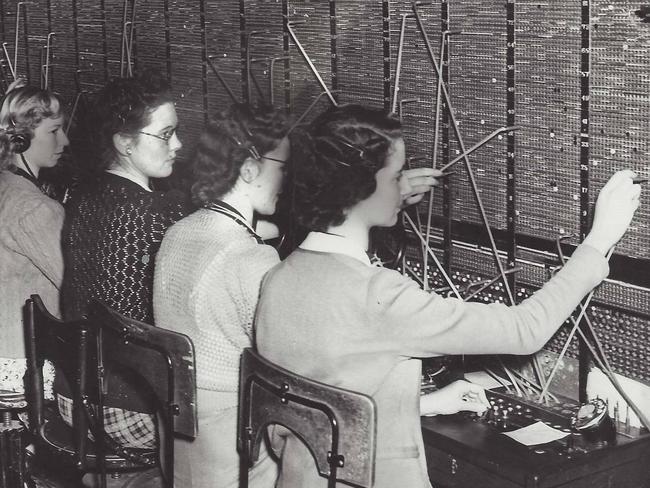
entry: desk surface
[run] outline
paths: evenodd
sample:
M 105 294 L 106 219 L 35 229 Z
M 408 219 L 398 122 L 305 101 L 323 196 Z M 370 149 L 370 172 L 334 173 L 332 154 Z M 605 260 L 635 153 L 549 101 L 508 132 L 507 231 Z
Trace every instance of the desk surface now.
M 468 413 L 422 419 L 422 429 L 430 475 L 433 483 L 445 486 L 478 486 L 482 488 L 541 487 L 638 488 L 650 486 L 650 434 L 639 434 L 636 429 L 630 429 L 630 434 L 618 434 L 614 443 L 588 443 L 578 434 L 572 434 L 565 439 L 535 446 L 525 446 L 502 434 L 502 430 L 512 430 L 516 425 L 504 429 Z M 560 416 L 555 416 L 551 413 L 549 418 L 556 424 L 562 421 Z M 569 419 L 564 417 L 562 427 L 567 428 Z

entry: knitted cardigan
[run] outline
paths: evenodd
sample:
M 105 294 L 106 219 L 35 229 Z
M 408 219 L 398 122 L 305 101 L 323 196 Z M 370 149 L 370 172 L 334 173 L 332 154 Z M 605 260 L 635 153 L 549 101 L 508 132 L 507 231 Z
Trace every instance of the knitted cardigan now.
M 63 207 L 56 201 L 46 196 L 30 181 L 23 177 L 4 170 L 0 175 L 0 358 L 25 358 L 23 323 L 23 306 L 31 294 L 39 294 L 49 312 L 56 316 L 60 316 L 59 293 L 63 272 L 63 265 L 60 240 L 64 217 Z
M 377 455 L 375 488 L 393 488 L 400 485 L 415 488 L 429 487 L 419 416 L 419 403 L 421 363 L 417 358 L 446 354 L 529 354 L 542 347 L 586 294 L 608 274 L 606 259 L 590 246 L 580 245 L 569 261 L 543 288 L 514 308 L 499 304 L 468 303 L 422 291 L 415 282 L 395 271 L 369 266 L 352 257 L 333 253 L 298 250 L 269 272 L 264 282 L 256 316 L 256 343 L 261 354 L 277 364 L 297 373 L 325 383 L 367 394 L 373 397 L 377 406 Z M 313 457 L 295 437 L 283 435 L 286 439 L 278 488 L 299 486 L 324 487 L 327 480 L 318 476 Z M 279 438 L 275 435 L 274 448 L 282 447 Z
M 251 345 L 253 318 L 263 275 L 280 260 L 274 247 L 258 244 L 246 229 L 228 217 L 206 209 L 200 209 L 171 227 L 164 238 L 157 258 L 154 287 L 154 309 L 156 322 L 159 326 L 186 334 L 193 340 L 196 351 L 197 387 L 223 393 L 216 411 L 234 407 L 238 404 L 239 362 L 242 349 Z
M 86 182 L 76 189 L 66 207 L 66 218 L 63 231 L 63 248 L 65 267 L 62 295 L 65 319 L 69 320 L 86 314 L 91 297 L 99 299 L 118 312 L 137 320 L 153 324 L 153 280 L 155 256 L 167 227 L 187 214 L 187 207 L 181 195 L 146 190 L 136 183 L 123 177 L 108 173 L 104 173 Z M 139 411 L 150 411 L 136 388 L 114 378 L 109 384 L 109 391 L 106 402 L 107 406 Z M 57 391 L 68 397 L 69 390 L 57 381 Z

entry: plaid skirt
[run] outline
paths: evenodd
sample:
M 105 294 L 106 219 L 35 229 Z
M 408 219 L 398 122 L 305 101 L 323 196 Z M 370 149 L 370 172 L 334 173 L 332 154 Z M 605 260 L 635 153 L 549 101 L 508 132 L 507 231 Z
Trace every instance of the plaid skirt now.
M 157 448 L 157 435 L 155 417 L 154 415 L 126 410 L 110 407 L 104 407 L 104 430 L 110 437 L 123 447 L 138 449 L 147 449 L 152 450 Z M 57 394 L 57 401 L 60 415 L 66 424 L 72 426 L 72 417 L 73 401 L 67 397 Z

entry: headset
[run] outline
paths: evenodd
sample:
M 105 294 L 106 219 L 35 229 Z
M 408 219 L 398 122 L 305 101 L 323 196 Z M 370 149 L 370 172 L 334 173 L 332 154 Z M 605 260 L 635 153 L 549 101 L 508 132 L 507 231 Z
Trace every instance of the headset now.
M 14 118 L 10 118 L 10 127 L 5 130 L 9 137 L 12 151 L 16 154 L 22 154 L 28 150 L 31 144 L 31 135 L 27 132 L 19 132 L 13 119 Z
M 9 126 L 3 129 L 9 138 L 11 150 L 16 154 L 22 154 L 28 150 L 30 146 L 32 137 L 29 130 L 23 130 L 19 129 L 9 110 L 8 109 Z M 4 108 L 5 104 L 11 104 L 10 93 L 9 91 L 2 99 L 2 108 Z M 16 89 L 23 88 L 22 86 L 20 87 L 16 87 Z

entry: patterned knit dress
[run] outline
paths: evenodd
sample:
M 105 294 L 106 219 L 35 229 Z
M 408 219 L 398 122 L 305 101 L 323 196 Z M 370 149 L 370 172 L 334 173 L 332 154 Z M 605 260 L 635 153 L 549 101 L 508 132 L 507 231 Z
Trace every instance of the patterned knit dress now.
M 62 291 L 64 319 L 69 320 L 86 314 L 91 298 L 97 298 L 118 312 L 134 319 L 153 324 L 153 280 L 155 257 L 166 229 L 173 223 L 187 214 L 188 208 L 181 194 L 148 191 L 133 181 L 111 173 L 103 173 L 82 185 L 73 193 L 66 209 L 66 217 L 62 237 L 65 268 Z M 120 377 L 109 377 L 106 405 L 123 411 L 152 412 L 152 404 L 142 393 L 142 388 Z M 133 447 L 153 447 L 151 442 L 140 445 L 137 439 L 150 434 L 149 429 L 140 424 L 140 418 L 124 420 L 129 426 L 123 437 L 116 436 L 122 444 Z M 70 390 L 59 374 L 55 386 L 56 391 L 70 399 Z M 111 428 L 110 424 L 119 422 L 112 418 L 107 420 L 107 431 Z

